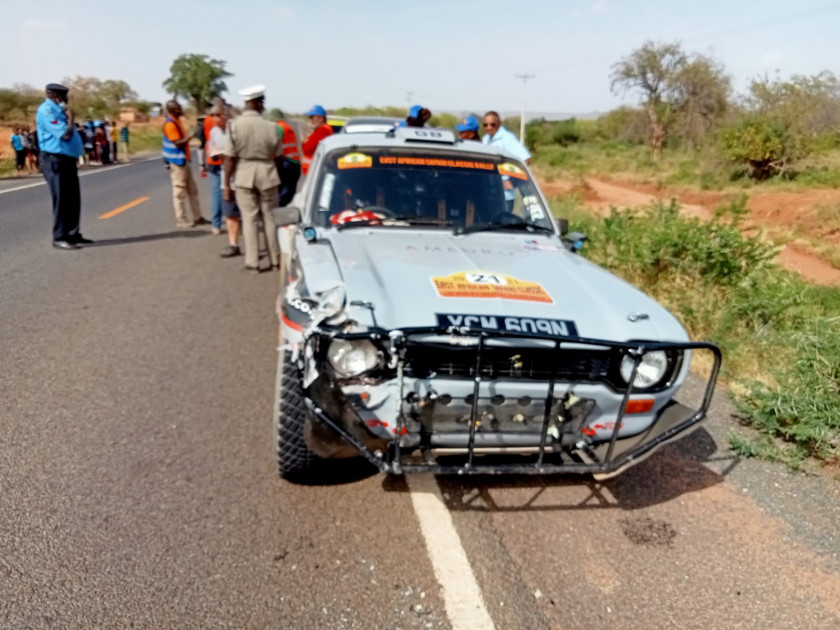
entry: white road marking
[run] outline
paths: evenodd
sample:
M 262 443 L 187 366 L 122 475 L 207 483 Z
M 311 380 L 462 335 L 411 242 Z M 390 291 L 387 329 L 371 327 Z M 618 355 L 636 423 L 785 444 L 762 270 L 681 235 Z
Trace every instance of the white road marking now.
M 406 475 L 413 504 L 436 578 L 441 587 L 447 615 L 453 630 L 494 630 L 495 626 L 486 607 L 480 590 L 449 512 L 445 505 L 438 485 L 433 475 L 428 474 Z
M 95 170 L 83 172 L 79 174 L 79 177 L 83 177 L 88 175 L 106 172 L 126 167 L 131 165 L 131 163 L 126 163 Z M 46 180 L 34 183 L 25 185 L 3 190 L 0 190 L 0 194 L 8 193 L 22 190 L 38 186 L 46 185 Z M 152 158 L 156 160 L 160 158 Z M 141 160 L 144 161 L 151 161 L 149 160 Z

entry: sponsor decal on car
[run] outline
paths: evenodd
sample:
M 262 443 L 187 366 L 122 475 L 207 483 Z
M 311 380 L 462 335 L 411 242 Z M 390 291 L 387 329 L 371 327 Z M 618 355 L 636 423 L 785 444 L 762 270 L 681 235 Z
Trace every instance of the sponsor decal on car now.
M 377 164 L 393 166 L 395 165 L 422 166 L 444 168 L 453 168 L 490 171 L 494 170 L 495 166 L 493 162 L 486 162 L 471 160 L 458 160 L 435 158 L 408 156 L 379 156 Z
M 346 154 L 337 160 L 337 168 L 340 170 L 356 168 L 369 168 L 373 166 L 372 156 L 361 153 L 355 152 Z
M 528 177 L 524 170 L 512 163 L 503 163 L 498 165 L 498 170 L 500 174 L 518 179 L 527 181 Z
M 479 271 L 453 273 L 448 276 L 433 276 L 431 280 L 439 296 L 443 298 L 494 298 L 535 302 L 553 303 L 552 299 L 543 287 L 537 283 L 521 280 L 502 274 Z
M 526 239 L 524 245 L 523 249 L 526 251 L 553 251 L 555 252 L 561 249 L 557 246 L 541 243 L 534 239 Z
M 504 316 L 465 314 L 436 313 L 437 326 L 449 328 L 453 327 L 460 328 L 464 327 L 472 329 L 500 332 L 513 332 L 533 334 L 542 334 L 557 337 L 578 337 L 579 335 L 574 321 L 568 320 L 514 316 Z

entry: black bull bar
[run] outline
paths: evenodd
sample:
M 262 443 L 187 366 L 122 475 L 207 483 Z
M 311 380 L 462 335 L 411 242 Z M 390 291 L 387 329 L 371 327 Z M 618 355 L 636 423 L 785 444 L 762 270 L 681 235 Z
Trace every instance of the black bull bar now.
M 348 333 L 318 328 L 310 336 L 327 342 L 332 339 L 353 340 L 367 339 L 388 348 L 395 363 L 394 367 L 400 393 L 399 412 L 396 419 L 396 429 L 387 449 L 369 447 L 358 434 L 324 412 L 320 405 L 307 395 L 305 401 L 310 413 L 358 451 L 367 460 L 385 473 L 431 472 L 439 474 L 514 474 L 591 473 L 607 477 L 618 473 L 649 455 L 659 446 L 694 428 L 705 416 L 711 402 L 722 358 L 720 349 L 713 344 L 704 342 L 662 342 L 644 341 L 620 342 L 578 337 L 559 337 L 542 334 L 492 331 L 467 328 L 423 327 Z M 609 439 L 589 444 L 584 439 L 573 446 L 547 449 L 547 439 L 555 401 L 556 368 L 549 372 L 539 446 L 530 462 L 508 462 L 476 463 L 475 437 L 478 425 L 479 392 L 482 382 L 497 380 L 482 377 L 482 355 L 489 339 L 516 339 L 550 341 L 557 356 L 567 346 L 607 348 L 622 351 L 633 359 L 633 366 Z M 404 390 L 407 341 L 421 335 L 440 335 L 452 338 L 474 338 L 473 390 L 466 448 L 457 453 L 464 463 L 441 463 L 432 455 L 433 447 L 427 443 L 407 449 L 400 444 L 406 431 L 406 399 Z M 636 391 L 633 386 L 643 354 L 658 350 L 685 352 L 698 350 L 710 352 L 713 358 L 700 406 L 695 410 L 671 399 L 648 428 L 636 435 L 618 439 L 630 396 Z M 421 453 L 421 458 L 407 456 L 405 450 Z M 464 346 L 453 339 L 453 345 Z

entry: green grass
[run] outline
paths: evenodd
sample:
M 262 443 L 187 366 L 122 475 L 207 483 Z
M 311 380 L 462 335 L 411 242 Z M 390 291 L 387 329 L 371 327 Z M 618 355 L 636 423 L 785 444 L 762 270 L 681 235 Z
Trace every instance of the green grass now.
M 608 217 L 596 217 L 584 210 L 578 197 L 568 196 L 552 200 L 555 214 L 569 218 L 571 229 L 587 233 L 589 240 L 584 254 L 654 297 L 681 321 L 693 339 L 711 339 L 724 351 L 723 377 L 745 422 L 783 445 L 775 457 L 791 463 L 808 456 L 829 462 L 840 459 L 840 288 L 813 286 L 774 264 L 775 246 L 758 238 L 745 237 L 742 230 L 742 201 L 738 201 L 708 222 L 682 216 L 676 204 L 655 204 L 640 210 L 613 210 Z M 766 442 L 754 447 L 755 454 L 770 456 Z M 750 451 L 744 443 L 738 447 Z
M 162 128 L 155 126 L 145 126 L 143 127 L 135 127 L 131 129 L 130 142 L 130 154 L 150 151 L 155 150 L 161 150 L 162 136 Z
M 795 166 L 788 176 L 772 178 L 760 183 L 750 179 L 745 168 L 727 161 L 712 146 L 696 152 L 679 147 L 665 147 L 660 161 L 653 161 L 648 146 L 616 141 L 603 140 L 576 143 L 568 146 L 552 144 L 537 147 L 533 153 L 534 163 L 544 177 L 577 177 L 585 175 L 613 175 L 639 182 L 665 187 L 713 190 L 760 188 L 796 191 L 815 188 L 840 188 L 840 149 L 831 149 L 810 157 Z

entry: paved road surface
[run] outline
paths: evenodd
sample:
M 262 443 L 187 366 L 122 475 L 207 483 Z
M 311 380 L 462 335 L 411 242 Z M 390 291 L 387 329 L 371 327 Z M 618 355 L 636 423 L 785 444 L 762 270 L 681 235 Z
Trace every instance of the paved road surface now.
M 791 474 L 775 465 L 735 459 L 726 447 L 732 412 L 719 395 L 707 427 L 604 485 L 580 478 L 424 479 L 400 480 L 374 476 L 327 487 L 303 487 L 281 482 L 275 477 L 270 422 L 275 366 L 275 274 L 252 277 L 241 272 L 242 261 L 217 257 L 226 240 L 203 229 L 175 230 L 167 173 L 156 159 L 83 177 L 83 232 L 99 244 L 74 253 L 51 249 L 48 190 L 36 180 L 0 184 L 0 628 L 593 628 L 840 628 L 840 497 L 835 480 Z M 149 199 L 106 220 L 97 217 L 144 197 Z M 421 526 L 414 504 L 429 510 Z

